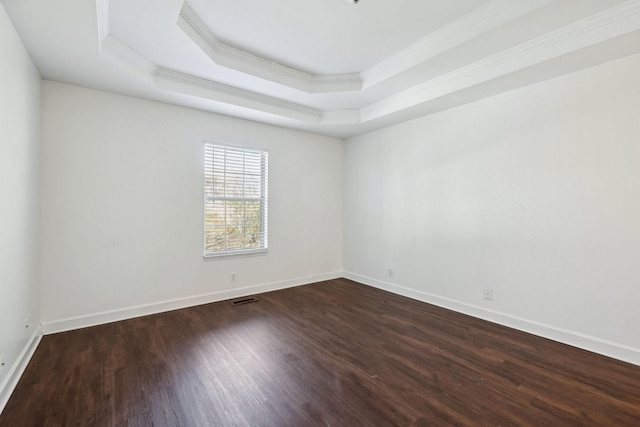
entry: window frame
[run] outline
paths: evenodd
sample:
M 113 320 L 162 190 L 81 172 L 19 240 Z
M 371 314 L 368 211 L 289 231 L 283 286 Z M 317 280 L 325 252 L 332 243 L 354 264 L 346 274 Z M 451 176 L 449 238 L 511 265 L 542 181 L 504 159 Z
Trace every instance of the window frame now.
M 253 147 L 235 145 L 213 140 L 205 140 L 203 146 L 204 167 L 203 182 L 203 258 L 208 259 L 262 255 L 268 253 L 268 170 L 269 154 L 267 150 Z M 260 234 L 260 247 L 253 248 L 231 249 L 212 251 L 207 249 L 207 202 L 216 200 L 231 201 L 261 201 Z M 244 156 L 247 153 L 257 154 L 260 159 L 261 168 L 260 177 L 260 197 L 239 197 L 217 196 L 213 195 L 214 186 L 213 182 L 208 186 L 207 181 L 207 173 L 215 174 L 215 161 L 213 155 L 214 149 L 224 149 L 226 154 L 227 150 L 243 154 L 243 170 L 247 160 Z M 212 151 L 210 161 L 207 155 L 208 150 Z M 229 173 L 226 164 L 223 173 Z M 229 224 L 225 221 L 225 227 Z

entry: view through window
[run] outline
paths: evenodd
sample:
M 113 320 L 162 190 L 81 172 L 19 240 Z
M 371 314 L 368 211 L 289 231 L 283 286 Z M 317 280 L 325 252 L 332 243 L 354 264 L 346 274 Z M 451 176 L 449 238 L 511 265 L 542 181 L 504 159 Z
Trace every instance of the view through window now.
M 267 203 L 268 153 L 263 151 L 205 142 L 205 153 L 204 214 L 205 220 L 204 257 L 267 251 Z

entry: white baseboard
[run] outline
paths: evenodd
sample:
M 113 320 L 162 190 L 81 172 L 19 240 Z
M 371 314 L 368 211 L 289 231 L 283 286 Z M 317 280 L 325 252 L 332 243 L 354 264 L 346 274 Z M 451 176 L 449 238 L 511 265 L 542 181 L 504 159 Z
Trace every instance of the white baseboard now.
M 398 285 L 349 272 L 344 272 L 342 276 L 360 283 L 424 302 L 482 319 L 566 344 L 640 366 L 640 349 L 634 348 L 572 331 L 488 309 L 435 295 Z
M 42 322 L 42 330 L 45 335 L 83 328 L 108 323 L 179 309 L 260 293 L 308 284 L 342 277 L 342 272 L 335 272 L 289 280 L 221 291 L 182 298 L 129 307 L 56 320 Z
M 33 355 L 43 335 L 41 326 L 38 326 L 23 348 L 15 361 L 12 365 L 5 378 L 0 385 L 0 413 L 3 411 L 20 379 Z

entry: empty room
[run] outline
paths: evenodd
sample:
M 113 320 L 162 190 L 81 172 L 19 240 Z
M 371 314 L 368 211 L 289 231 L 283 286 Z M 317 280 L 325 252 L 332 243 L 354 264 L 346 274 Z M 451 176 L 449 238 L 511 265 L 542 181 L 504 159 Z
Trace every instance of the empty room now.
M 640 0 L 235 0 L 0 0 L 0 426 L 640 426 Z

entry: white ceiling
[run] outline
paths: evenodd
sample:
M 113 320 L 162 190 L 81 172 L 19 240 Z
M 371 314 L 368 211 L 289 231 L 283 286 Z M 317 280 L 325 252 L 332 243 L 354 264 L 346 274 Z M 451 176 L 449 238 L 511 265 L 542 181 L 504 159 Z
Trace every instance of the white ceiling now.
M 220 39 L 241 49 L 291 67 L 315 74 L 357 73 L 380 62 L 396 52 L 425 37 L 442 26 L 488 2 L 488 0 L 450 0 L 446 1 L 400 0 L 389 1 L 363 0 L 358 6 L 339 0 L 291 0 L 269 1 L 243 0 L 189 0 L 188 4 L 202 20 Z
M 344 0 L 55 0 L 0 0 L 44 78 L 343 138 L 448 108 L 635 53 L 640 52 L 640 1 L 596 0 L 361 0 L 356 6 Z

